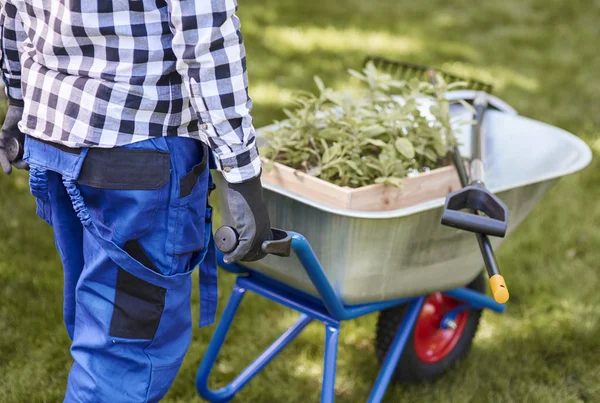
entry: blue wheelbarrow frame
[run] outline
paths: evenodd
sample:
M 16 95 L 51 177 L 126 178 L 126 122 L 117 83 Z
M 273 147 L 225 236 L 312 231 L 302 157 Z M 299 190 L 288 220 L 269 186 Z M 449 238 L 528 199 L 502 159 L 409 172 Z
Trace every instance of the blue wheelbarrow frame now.
M 291 248 L 296 254 L 318 293 L 319 298 L 310 295 L 267 277 L 240 264 L 224 264 L 222 255 L 219 251 L 218 258 L 220 266 L 233 273 L 239 274 L 234 285 L 232 294 L 220 320 L 197 372 L 196 387 L 201 397 L 212 403 L 228 402 L 274 358 L 314 320 L 320 321 L 325 327 L 325 345 L 323 378 L 321 396 L 321 402 L 325 403 L 334 402 L 338 344 L 341 322 L 403 304 L 409 304 L 408 311 L 391 345 L 367 402 L 380 402 L 383 398 L 407 342 L 412 332 L 426 297 L 422 296 L 356 305 L 345 305 L 327 278 L 323 268 L 305 237 L 298 233 L 288 232 L 292 238 Z M 211 390 L 208 386 L 208 378 L 242 300 L 248 290 L 301 313 L 299 319 L 229 384 L 217 390 Z M 460 312 L 469 309 L 490 309 L 497 312 L 504 312 L 505 306 L 481 293 L 465 288 L 457 288 L 443 293 L 465 303 L 445 315 L 441 326 L 451 323 Z

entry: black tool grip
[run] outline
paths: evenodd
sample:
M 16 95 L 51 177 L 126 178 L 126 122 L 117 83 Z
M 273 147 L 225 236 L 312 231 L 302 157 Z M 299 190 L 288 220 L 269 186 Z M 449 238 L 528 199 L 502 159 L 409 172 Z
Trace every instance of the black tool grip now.
M 7 158 L 11 162 L 18 161 L 22 159 L 24 150 L 23 144 L 16 138 L 11 138 L 6 145 Z
M 485 189 L 482 184 L 474 184 L 450 193 L 447 197 L 442 216 L 442 224 L 448 226 L 472 232 L 491 236 L 504 237 L 507 231 L 508 219 L 508 209 L 504 203 L 492 193 Z
M 290 234 L 285 231 L 273 228 L 271 227 L 272 239 L 264 241 L 261 246 L 261 250 L 265 253 L 287 258 L 291 253 L 291 245 L 292 239 Z M 222 226 L 215 232 L 215 243 L 218 250 L 224 253 L 229 253 L 235 250 L 239 242 L 239 234 L 232 226 Z
M 442 216 L 442 224 L 448 226 L 476 233 L 490 235 L 488 236 L 505 237 L 507 227 L 505 222 L 476 214 L 453 210 L 445 210 Z

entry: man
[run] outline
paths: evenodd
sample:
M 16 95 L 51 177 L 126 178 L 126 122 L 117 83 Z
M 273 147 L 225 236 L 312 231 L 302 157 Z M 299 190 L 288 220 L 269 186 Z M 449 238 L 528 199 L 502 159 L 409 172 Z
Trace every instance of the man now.
M 64 316 L 74 362 L 68 380 L 65 402 L 153 402 L 162 399 L 175 377 L 191 340 L 190 273 L 200 263 L 201 326 L 213 322 L 216 304 L 216 269 L 207 196 L 212 185 L 208 166 L 216 165 L 228 183 L 225 190 L 240 238 L 239 246 L 224 258 L 229 262 L 261 259 L 260 244 L 270 236 L 269 218 L 262 199 L 261 169 L 250 112 L 251 102 L 247 90 L 246 59 L 234 0 L 1 0 L 2 73 L 10 103 L 0 138 L 0 162 L 6 174 L 11 172 L 11 163 L 18 168 L 29 166 L 31 193 L 36 197 L 38 214 L 54 228 L 55 240 L 64 268 Z M 24 142 L 24 157 L 12 151 L 18 142 Z

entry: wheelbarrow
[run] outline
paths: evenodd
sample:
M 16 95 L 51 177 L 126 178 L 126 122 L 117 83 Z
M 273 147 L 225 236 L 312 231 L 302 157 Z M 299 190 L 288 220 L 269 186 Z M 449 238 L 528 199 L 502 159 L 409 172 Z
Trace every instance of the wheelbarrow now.
M 196 382 L 198 393 L 209 402 L 228 402 L 299 334 L 311 321 L 321 322 L 325 328 L 325 345 L 321 402 L 334 402 L 336 361 L 341 322 L 379 311 L 376 339 L 376 353 L 382 367 L 368 398 L 369 403 L 381 401 L 390 382 L 395 381 L 408 383 L 431 380 L 443 374 L 451 364 L 465 355 L 471 346 L 483 308 L 502 313 L 506 307 L 486 295 L 482 273 L 483 261 L 472 233 L 439 224 L 447 207 L 444 197 L 394 211 L 371 212 L 337 209 L 308 199 L 269 183 L 264 183 L 265 198 L 273 226 L 294 231 L 273 230 L 274 239 L 262 245 L 270 255 L 258 262 L 226 265 L 219 254 L 220 267 L 238 275 L 230 298 L 198 370 Z M 510 218 L 505 234 L 511 234 L 559 178 L 584 168 L 591 160 L 591 151 L 583 141 L 561 129 L 520 116 L 502 100 L 489 97 L 490 106 L 480 127 L 487 143 L 483 157 L 486 162 L 486 187 L 507 206 Z M 208 377 L 242 300 L 248 290 L 301 313 L 299 319 L 227 386 L 212 391 L 208 386 Z M 461 145 L 459 154 L 467 160 L 472 159 L 470 130 L 455 133 Z M 449 93 L 450 98 L 474 99 L 477 93 L 472 91 Z M 462 105 L 453 105 L 452 114 L 471 113 Z M 222 201 L 222 216 L 225 223 L 229 221 L 227 205 Z M 498 248 L 504 238 L 491 237 L 491 247 Z

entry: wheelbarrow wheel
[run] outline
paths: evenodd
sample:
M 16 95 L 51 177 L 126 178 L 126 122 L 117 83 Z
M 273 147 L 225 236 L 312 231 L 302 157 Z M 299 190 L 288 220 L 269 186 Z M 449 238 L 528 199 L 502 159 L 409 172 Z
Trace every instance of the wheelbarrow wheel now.
M 439 292 L 428 296 L 420 313 L 410 338 L 407 343 L 395 371 L 393 378 L 393 382 L 408 384 L 431 381 L 439 377 L 452 365 L 465 356 L 470 348 L 480 321 L 481 309 L 469 309 L 458 313 L 451 327 L 443 328 L 441 323 L 444 315 L 451 310 L 459 306 L 461 302 Z M 377 324 L 376 345 L 376 351 L 379 362 L 383 362 L 407 311 L 409 305 L 401 305 L 381 311 Z M 482 273 L 468 285 L 468 288 L 481 292 L 485 292 L 485 279 Z

